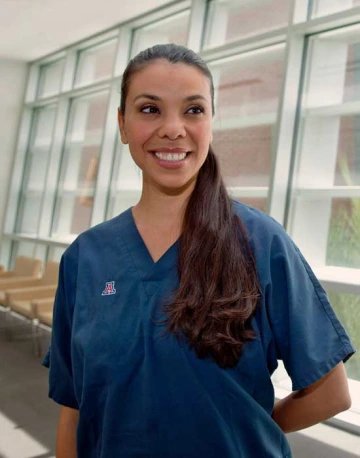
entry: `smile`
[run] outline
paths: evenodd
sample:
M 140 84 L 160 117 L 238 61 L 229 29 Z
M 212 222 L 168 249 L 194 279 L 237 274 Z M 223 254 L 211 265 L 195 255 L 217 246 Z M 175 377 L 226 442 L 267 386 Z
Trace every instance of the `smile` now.
M 188 154 L 188 152 L 180 153 L 171 153 L 157 152 L 152 153 L 159 159 L 171 162 L 176 162 L 184 160 Z

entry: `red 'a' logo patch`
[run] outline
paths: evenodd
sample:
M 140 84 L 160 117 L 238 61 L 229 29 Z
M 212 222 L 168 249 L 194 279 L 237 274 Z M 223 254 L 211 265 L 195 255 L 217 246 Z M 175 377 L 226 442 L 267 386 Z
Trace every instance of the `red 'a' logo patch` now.
M 102 296 L 115 294 L 116 292 L 115 286 L 115 282 L 113 281 L 109 282 L 106 282 L 105 288 L 102 293 Z

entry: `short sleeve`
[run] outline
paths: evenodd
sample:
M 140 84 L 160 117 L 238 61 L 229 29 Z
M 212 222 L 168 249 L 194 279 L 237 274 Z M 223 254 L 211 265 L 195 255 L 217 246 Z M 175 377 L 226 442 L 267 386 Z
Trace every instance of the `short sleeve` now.
M 77 270 L 77 261 L 74 253 L 75 249 L 69 249 L 64 254 L 60 263 L 58 287 L 56 292 L 53 316 L 53 321 L 51 341 L 50 347 L 42 363 L 44 366 L 49 368 L 49 397 L 59 404 L 76 409 L 79 408 L 75 393 L 72 372 L 71 349 L 71 341 L 73 309 L 75 301 Z
M 313 272 L 296 245 L 282 229 L 273 236 L 271 246 L 270 273 L 271 280 L 266 296 L 266 306 L 276 350 L 277 359 L 283 360 L 286 369 L 292 381 L 293 390 L 298 390 L 306 387 L 320 379 L 341 361 L 345 362 L 355 351 L 348 335 L 332 309 L 326 294 Z

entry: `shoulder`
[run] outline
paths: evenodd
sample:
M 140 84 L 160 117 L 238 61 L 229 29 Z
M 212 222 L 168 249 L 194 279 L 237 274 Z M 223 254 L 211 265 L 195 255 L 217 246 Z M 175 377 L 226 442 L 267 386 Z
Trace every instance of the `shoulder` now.
M 130 217 L 131 207 L 115 217 L 99 224 L 81 233 L 75 240 L 66 250 L 63 255 L 64 262 L 69 262 L 73 261 L 86 252 L 90 255 L 92 251 L 98 252 L 98 250 L 112 250 L 115 240 L 119 233 L 127 227 L 131 220 Z
M 260 241 L 263 242 L 272 240 L 275 238 L 283 238 L 289 241 L 289 237 L 284 228 L 280 223 L 270 216 L 259 210 L 250 206 L 244 204 L 237 201 L 233 201 L 233 206 L 234 212 L 240 219 L 246 230 L 250 242 L 256 243 Z
M 263 273 L 266 277 L 270 276 L 273 269 L 281 268 L 292 265 L 310 271 L 308 264 L 297 246 L 287 233 L 282 225 L 273 218 L 259 210 L 238 202 L 234 202 L 234 211 L 239 217 L 245 229 L 248 239 L 250 245 L 254 255 L 259 273 Z

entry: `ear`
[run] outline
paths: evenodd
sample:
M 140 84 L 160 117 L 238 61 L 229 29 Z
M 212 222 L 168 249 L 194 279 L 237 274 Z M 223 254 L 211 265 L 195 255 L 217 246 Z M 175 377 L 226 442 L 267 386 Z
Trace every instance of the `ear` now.
M 122 143 L 124 144 L 128 144 L 127 134 L 126 133 L 125 126 L 125 122 L 124 117 L 120 110 L 120 108 L 118 108 L 118 122 L 120 131 L 120 135 Z

